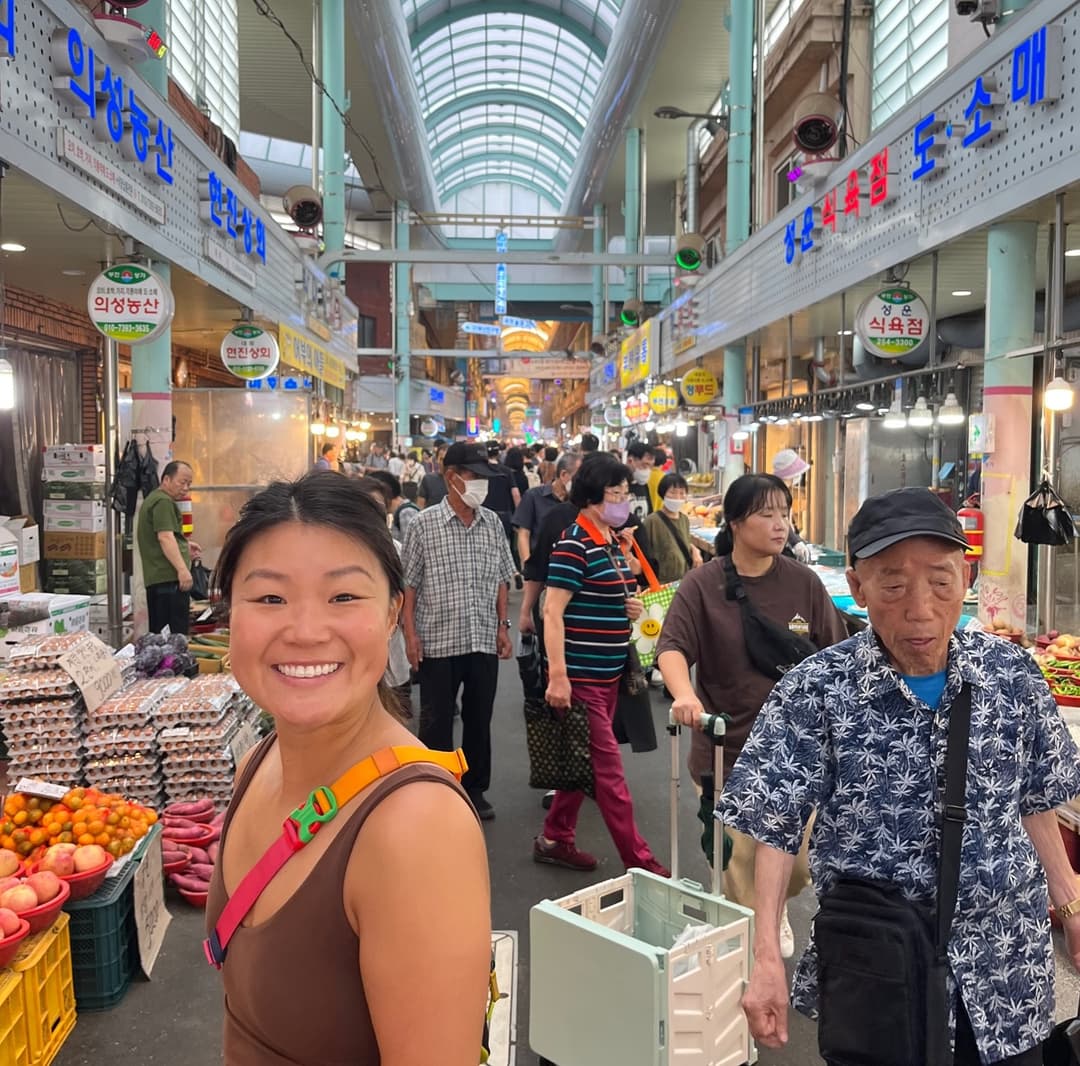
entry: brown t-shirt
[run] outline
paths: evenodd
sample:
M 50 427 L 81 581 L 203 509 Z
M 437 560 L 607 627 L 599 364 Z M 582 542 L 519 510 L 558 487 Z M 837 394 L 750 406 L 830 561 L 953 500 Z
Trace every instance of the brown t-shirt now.
M 708 713 L 726 713 L 733 719 L 725 739 L 725 777 L 729 775 L 757 716 L 775 682 L 754 668 L 747 653 L 739 605 L 727 599 L 722 559 L 716 559 L 685 575 L 665 618 L 657 652 L 680 651 L 691 666 L 697 665 L 697 695 Z M 770 570 L 760 578 L 741 577 L 747 596 L 759 614 L 810 639 L 820 650 L 848 637 L 846 626 L 817 575 L 799 562 L 779 555 Z M 695 780 L 712 768 L 712 743 L 696 730 L 692 736 L 690 770 Z

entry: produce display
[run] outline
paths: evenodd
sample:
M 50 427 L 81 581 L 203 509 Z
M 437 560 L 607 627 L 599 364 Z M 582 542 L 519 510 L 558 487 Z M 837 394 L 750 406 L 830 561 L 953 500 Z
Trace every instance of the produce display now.
M 1024 630 L 1015 627 L 1004 621 L 997 622 L 993 621 L 984 624 L 985 631 L 993 635 L 1007 639 L 1024 647 L 1031 647 L 1032 643 L 1025 634 Z
M 172 804 L 163 812 L 163 863 L 170 881 L 187 901 L 197 906 L 204 906 L 218 853 L 220 832 L 225 816 L 224 812 L 216 814 L 214 802 L 207 798 L 187 803 Z
M 198 669 L 195 659 L 189 652 L 187 637 L 182 634 L 173 634 L 166 636 L 156 633 L 151 633 L 139 638 L 135 644 L 135 658 L 134 663 L 137 676 L 141 678 L 165 678 L 185 676 L 193 676 Z
M 1080 637 L 1053 631 L 1036 639 L 1036 643 L 1041 650 L 1035 652 L 1034 657 L 1046 679 L 1056 700 L 1061 704 L 1080 706 Z

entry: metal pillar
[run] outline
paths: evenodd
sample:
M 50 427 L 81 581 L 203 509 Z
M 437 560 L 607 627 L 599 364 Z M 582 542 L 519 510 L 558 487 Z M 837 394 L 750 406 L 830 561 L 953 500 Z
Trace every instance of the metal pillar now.
M 701 130 L 708 125 L 709 119 L 696 119 L 690 124 L 687 135 L 686 182 L 686 215 L 685 232 L 698 234 L 700 225 L 700 143 L 699 139 Z
M 108 644 L 119 649 L 122 639 L 122 606 L 123 584 L 121 516 L 113 507 L 107 507 L 106 512 L 106 558 Z M 119 408 L 118 345 L 115 340 L 105 339 L 104 346 L 103 387 L 104 395 L 104 433 L 106 482 L 111 492 L 115 480 L 119 451 Z
M 346 219 L 345 200 L 345 126 L 338 109 L 344 113 L 348 106 L 345 85 L 345 41 L 346 29 L 344 0 L 321 0 L 321 38 L 320 57 L 322 65 L 322 78 L 327 91 L 322 96 L 323 214 L 323 235 L 327 252 L 344 248 Z M 343 276 L 344 271 L 339 267 L 338 276 Z
M 729 44 L 730 103 L 727 179 L 726 254 L 730 254 L 748 238 L 750 230 L 751 186 L 751 118 L 753 110 L 753 76 L 754 0 L 732 0 L 731 7 Z M 746 347 L 744 342 L 724 348 L 723 402 L 727 412 L 734 412 L 745 402 L 746 378 Z M 745 464 L 737 457 L 728 457 L 725 473 L 728 483 L 743 473 Z
M 593 290 L 592 294 L 593 314 L 593 324 L 592 333 L 594 341 L 605 334 L 607 330 L 607 310 L 605 296 L 605 272 L 603 266 L 594 266 L 593 271 Z M 598 203 L 594 207 L 593 252 L 600 255 L 605 251 L 606 237 L 604 222 L 605 217 L 603 204 Z
M 624 204 L 624 229 L 626 253 L 636 254 L 640 252 L 642 227 L 641 208 L 642 184 L 641 129 L 631 128 L 626 131 L 626 158 Z M 637 298 L 640 292 L 638 267 L 632 266 L 625 270 L 625 300 Z
M 754 77 L 753 146 L 753 226 L 756 231 L 764 225 L 766 218 L 765 193 L 767 176 L 770 172 L 765 155 L 766 102 L 765 75 L 765 48 L 764 33 L 766 21 L 766 0 L 755 0 L 755 37 L 757 61 Z
M 319 189 L 322 178 L 320 160 L 323 95 L 320 88 L 313 79 L 311 90 L 311 104 L 312 188 Z M 321 5 L 317 0 L 312 6 L 312 68 L 318 77 L 322 79 L 322 65 L 321 54 L 322 46 Z
M 411 377 L 410 372 L 410 322 L 409 307 L 411 300 L 411 266 L 407 263 L 395 264 L 393 276 L 393 305 L 395 364 L 397 380 L 395 387 L 395 431 L 399 447 L 410 432 Z M 409 204 L 398 201 L 395 208 L 394 243 L 395 248 L 408 249 L 410 243 Z
M 1038 229 L 1037 222 L 1011 221 L 990 226 L 987 244 L 987 315 L 983 411 L 994 424 L 994 450 L 983 459 L 981 500 L 985 519 L 984 553 L 979 576 L 980 616 L 984 621 L 996 619 L 1024 629 L 1028 591 L 1028 547 L 1013 537 L 1017 511 L 1030 490 L 1033 358 L 1002 358 L 1008 352 L 1033 345 L 1036 280 L 1035 260 Z

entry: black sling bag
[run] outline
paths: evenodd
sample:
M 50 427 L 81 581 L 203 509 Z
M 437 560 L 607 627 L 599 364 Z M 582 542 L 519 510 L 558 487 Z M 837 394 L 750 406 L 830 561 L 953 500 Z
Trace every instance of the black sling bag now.
M 962 832 L 966 814 L 966 783 L 971 710 L 971 688 L 966 683 L 951 707 L 946 760 L 946 774 L 936 902 L 935 907 L 909 902 L 893 884 L 843 876 L 823 898 L 813 924 L 819 959 L 819 1051 L 831 1066 L 951 1066 L 953 1059 L 948 1036 L 947 947 L 957 900 Z

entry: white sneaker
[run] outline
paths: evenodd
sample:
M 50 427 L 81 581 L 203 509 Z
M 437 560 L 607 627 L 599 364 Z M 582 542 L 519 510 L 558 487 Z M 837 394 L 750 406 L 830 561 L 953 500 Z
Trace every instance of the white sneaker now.
M 789 959 L 793 957 L 795 952 L 795 947 L 794 934 L 789 920 L 787 903 L 785 904 L 781 916 L 779 931 L 780 948 L 782 958 Z

